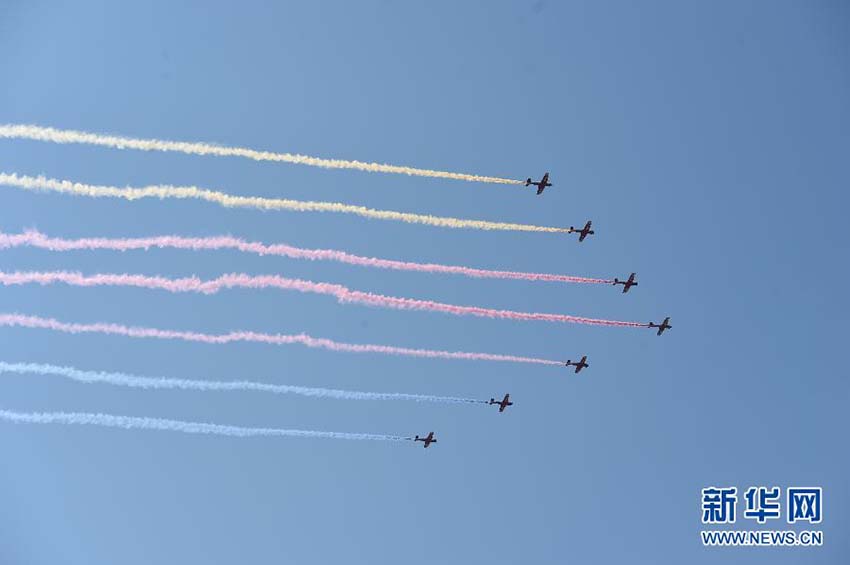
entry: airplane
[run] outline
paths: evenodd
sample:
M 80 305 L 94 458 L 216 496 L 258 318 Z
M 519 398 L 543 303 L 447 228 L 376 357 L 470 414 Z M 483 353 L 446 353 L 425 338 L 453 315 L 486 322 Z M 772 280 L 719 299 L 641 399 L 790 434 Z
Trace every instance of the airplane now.
M 575 373 L 577 374 L 584 368 L 589 367 L 589 363 L 586 363 L 587 357 L 586 355 L 581 358 L 581 360 L 577 362 L 573 362 L 569 359 L 565 364 L 566 367 L 575 366 Z
M 416 434 L 414 441 L 420 441 L 424 443 L 424 448 L 428 448 L 431 443 L 435 443 L 438 441 L 434 437 L 434 433 L 432 430 L 425 438 L 421 438 Z
M 655 324 L 652 322 L 649 323 L 647 327 L 652 328 L 658 328 L 657 336 L 660 336 L 665 330 L 673 328 L 669 323 L 670 317 L 666 317 L 661 324 Z
M 548 182 L 549 178 L 549 172 L 546 172 L 542 178 L 540 182 L 533 182 L 530 177 L 526 179 L 525 186 L 533 185 L 537 186 L 537 190 L 536 194 L 538 195 L 542 194 L 545 188 L 553 184 Z
M 493 398 L 490 399 L 489 404 L 492 405 L 499 405 L 499 413 L 503 412 L 507 407 L 513 405 L 513 402 L 509 401 L 510 395 L 506 393 L 502 401 L 497 401 Z
M 569 233 L 580 233 L 579 242 L 583 242 L 585 238 L 589 235 L 595 234 L 594 230 L 591 229 L 592 221 L 587 221 L 583 229 L 577 230 L 571 225 L 569 229 Z
M 622 293 L 627 293 L 632 286 L 636 286 L 639 284 L 635 280 L 636 273 L 631 273 L 630 277 L 625 281 L 620 280 L 615 277 L 613 284 L 614 285 L 622 284 L 624 287 Z

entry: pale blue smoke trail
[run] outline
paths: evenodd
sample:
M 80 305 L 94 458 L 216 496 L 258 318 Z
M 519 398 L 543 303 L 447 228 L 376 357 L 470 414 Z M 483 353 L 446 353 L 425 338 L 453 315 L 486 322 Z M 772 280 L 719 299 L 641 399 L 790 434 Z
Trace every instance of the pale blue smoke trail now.
M 278 394 L 295 394 L 312 397 L 351 400 L 404 400 L 420 402 L 481 404 L 487 404 L 487 401 L 473 399 L 398 393 L 384 393 L 366 392 L 287 385 L 278 385 L 245 381 L 206 381 L 157 377 L 143 377 L 120 373 L 87 371 L 68 367 L 30 363 L 8 363 L 0 361 L 0 373 L 36 374 L 60 376 L 82 383 L 101 383 L 145 389 L 177 389 L 199 391 L 254 391 Z
M 92 425 L 130 429 L 173 431 L 196 434 L 208 434 L 242 438 L 247 437 L 300 437 L 357 440 L 396 441 L 412 441 L 412 437 L 376 434 L 317 431 L 268 428 L 249 428 L 225 425 L 143 417 L 120 416 L 96 413 L 66 413 L 62 412 L 42 413 L 23 413 L 0 409 L 0 420 L 16 423 L 79 425 Z

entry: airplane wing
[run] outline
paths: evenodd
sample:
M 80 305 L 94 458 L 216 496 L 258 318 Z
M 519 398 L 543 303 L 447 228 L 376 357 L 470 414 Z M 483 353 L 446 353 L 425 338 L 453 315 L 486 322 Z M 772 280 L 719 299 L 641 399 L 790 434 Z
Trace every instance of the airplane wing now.
M 545 185 L 541 183 L 542 184 L 538 185 L 537 192 L 536 194 L 538 195 L 542 194 L 545 188 Z

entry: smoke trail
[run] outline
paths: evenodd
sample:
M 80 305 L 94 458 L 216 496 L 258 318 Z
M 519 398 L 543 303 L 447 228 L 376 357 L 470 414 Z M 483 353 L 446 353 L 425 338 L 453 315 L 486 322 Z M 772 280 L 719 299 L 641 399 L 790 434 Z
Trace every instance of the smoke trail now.
M 342 285 L 286 278 L 275 275 L 252 276 L 245 274 L 228 274 L 205 282 L 196 277 L 173 279 L 151 276 L 123 274 L 97 274 L 88 276 L 77 273 L 60 271 L 52 272 L 21 272 L 7 273 L 0 271 L 0 284 L 7 286 L 35 283 L 45 285 L 59 282 L 75 286 L 87 287 L 98 286 L 125 286 L 163 290 L 174 293 L 191 292 L 206 294 L 215 294 L 224 289 L 237 288 L 264 289 L 271 288 L 334 296 L 340 304 L 354 303 L 391 309 L 439 312 L 460 316 L 470 316 L 521 321 L 540 321 L 621 327 L 645 327 L 643 323 L 590 318 L 559 314 L 535 313 L 455 305 L 432 301 L 388 296 L 352 290 Z
M 66 413 L 62 412 L 44 413 L 23 413 L 0 409 L 0 420 L 16 423 L 56 424 L 73 425 L 94 425 L 130 429 L 172 431 L 196 434 L 207 434 L 242 438 L 247 437 L 295 437 L 358 440 L 397 441 L 412 441 L 413 438 L 393 435 L 303 430 L 264 428 L 249 428 L 225 425 L 143 417 L 120 416 L 96 413 Z
M 121 149 L 133 149 L 147 151 L 178 152 L 186 154 L 241 157 L 261 161 L 283 162 L 332 169 L 353 169 L 362 171 L 401 174 L 424 177 L 452 179 L 477 182 L 514 185 L 523 184 L 523 181 L 503 178 L 416 168 L 411 167 L 346 160 L 319 158 L 295 154 L 258 151 L 246 148 L 221 146 L 207 143 L 166 141 L 162 140 L 129 138 L 30 125 L 10 125 L 0 125 L 0 138 L 27 139 L 59 143 L 79 143 Z
M 198 391 L 253 391 L 277 394 L 294 394 L 311 397 L 347 400 L 401 400 L 455 404 L 489 404 L 486 400 L 399 393 L 378 393 L 286 385 L 277 385 L 245 381 L 209 381 L 155 377 L 144 377 L 120 373 L 86 371 L 73 368 L 45 364 L 23 363 L 9 363 L 0 361 L 0 373 L 34 374 L 59 376 L 86 384 L 99 383 L 145 389 L 176 389 Z
M 91 238 L 73 239 L 51 238 L 37 231 L 32 230 L 19 234 L 7 234 L 0 232 L 0 249 L 27 246 L 56 251 L 85 250 L 108 250 L 123 251 L 155 248 L 168 248 L 192 250 L 211 250 L 232 249 L 247 253 L 280 256 L 298 259 L 335 261 L 359 266 L 440 274 L 457 274 L 469 277 L 570 283 L 611 284 L 614 280 L 552 274 L 489 270 L 458 266 L 400 261 L 359 256 L 336 250 L 303 249 L 283 244 L 265 244 L 258 242 L 250 242 L 229 236 L 218 236 L 199 238 L 190 238 L 171 235 L 142 238 Z
M 303 201 L 272 198 L 236 196 L 193 186 L 181 187 L 166 185 L 156 185 L 138 188 L 92 185 L 48 178 L 42 176 L 34 177 L 23 175 L 0 173 L 0 184 L 35 191 L 49 191 L 72 194 L 77 196 L 122 198 L 131 201 L 143 198 L 155 198 L 196 199 L 215 203 L 228 208 L 250 208 L 264 210 L 284 210 L 302 212 L 329 212 L 351 214 L 367 218 L 386 220 L 456 229 L 475 229 L 489 231 L 509 231 L 551 233 L 570 233 L 570 229 L 522 224 L 462 219 L 375 209 L 360 206 L 329 202 Z
M 0 326 L 45 329 L 75 334 L 82 333 L 96 333 L 138 338 L 148 338 L 189 341 L 210 344 L 223 344 L 235 342 L 249 342 L 279 345 L 300 344 L 310 347 L 340 352 L 365 353 L 373 353 L 424 358 L 455 359 L 552 365 L 564 365 L 561 361 L 538 358 L 496 354 L 419 349 L 369 344 L 353 344 L 312 337 L 304 333 L 291 335 L 262 333 L 246 331 L 237 331 L 224 334 L 211 334 L 140 327 L 134 327 L 108 323 L 96 323 L 86 324 L 62 322 L 54 319 L 16 314 L 0 314 Z

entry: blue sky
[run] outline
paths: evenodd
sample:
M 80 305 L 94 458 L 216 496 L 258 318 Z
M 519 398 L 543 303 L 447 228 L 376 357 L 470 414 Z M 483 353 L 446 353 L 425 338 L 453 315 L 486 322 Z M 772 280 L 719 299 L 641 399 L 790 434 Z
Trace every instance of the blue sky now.
M 337 201 L 440 215 L 566 226 L 592 219 L 598 235 L 581 245 L 562 236 L 444 230 L 341 216 L 228 210 L 200 202 L 117 202 L 1 190 L 0 228 L 10 233 L 33 227 L 55 236 L 230 235 L 392 258 L 605 277 L 637 272 L 641 285 L 625 296 L 611 288 L 460 279 L 221 253 L 53 253 L 24 249 L 0 252 L 2 268 L 205 276 L 237 271 L 308 278 L 388 294 L 494 307 L 645 321 L 671 315 L 675 329 L 661 339 L 646 330 L 517 323 L 339 305 L 327 297 L 237 290 L 214 296 L 178 296 L 136 289 L 10 288 L 0 291 L 0 309 L 77 321 L 108 321 L 186 330 L 300 332 L 347 341 L 562 357 L 589 354 L 592 368 L 578 376 L 556 368 L 379 357 L 247 344 L 222 347 L 0 328 L 1 360 L 45 362 L 92 369 L 199 379 L 250 379 L 276 383 L 487 398 L 510 391 L 517 404 L 501 416 L 488 407 L 320 400 L 237 393 L 149 392 L 26 377 L 0 378 L 1 407 L 23 411 L 88 411 L 259 426 L 406 434 L 436 431 L 441 442 L 427 451 L 408 445 L 320 440 L 246 440 L 105 429 L 0 425 L 0 561 L 17 565 L 124 563 L 590 563 L 842 562 L 850 555 L 846 442 L 848 389 L 844 344 L 847 310 L 846 222 L 850 127 L 847 7 L 838 2 L 590 2 L 268 3 L 59 3 L 5 1 L 0 8 L 0 120 L 148 137 L 211 141 L 267 149 L 522 178 L 550 169 L 555 186 L 539 199 L 520 188 L 168 154 L 148 154 L 22 141 L 0 141 L 1 170 L 116 185 L 197 184 L 240 194 Z M 708 550 L 700 545 L 699 490 L 710 485 L 824 486 L 823 549 Z

